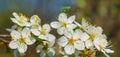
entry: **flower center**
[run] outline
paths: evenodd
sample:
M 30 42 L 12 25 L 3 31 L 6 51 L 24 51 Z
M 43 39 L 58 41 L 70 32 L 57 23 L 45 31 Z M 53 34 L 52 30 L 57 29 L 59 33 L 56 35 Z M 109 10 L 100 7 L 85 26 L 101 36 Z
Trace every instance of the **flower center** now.
M 18 21 L 19 24 L 23 24 L 22 20 L 21 19 L 19 20 Z
M 38 17 L 36 15 L 34 18 L 35 22 L 39 23 L 38 22 Z
M 69 40 L 68 38 L 69 44 L 74 44 L 74 40 L 75 39 L 71 38 Z
M 93 51 L 89 50 L 87 51 L 85 51 L 85 53 L 88 57 L 92 57 L 93 53 Z
M 41 36 L 42 35 L 45 35 L 45 29 L 43 27 L 40 31 Z
M 21 43 L 25 43 L 25 38 L 20 38 L 19 41 Z
M 62 26 L 65 27 L 67 26 L 67 22 L 63 21 L 65 22 L 62 22 Z
M 94 40 L 95 36 L 95 34 L 93 33 L 90 34 L 90 39 L 93 40 Z

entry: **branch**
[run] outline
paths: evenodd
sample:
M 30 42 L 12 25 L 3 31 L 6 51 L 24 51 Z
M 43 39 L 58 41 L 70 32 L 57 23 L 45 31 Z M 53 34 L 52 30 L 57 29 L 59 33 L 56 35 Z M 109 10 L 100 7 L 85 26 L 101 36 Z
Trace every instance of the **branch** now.
M 9 41 L 8 41 L 4 39 L 0 38 L 0 42 L 4 44 L 9 44 Z
M 9 44 L 9 41 L 2 38 L 10 38 L 12 37 L 8 34 L 0 34 L 0 43 L 3 44 Z
M 0 34 L 0 38 L 9 38 L 12 37 L 8 34 Z

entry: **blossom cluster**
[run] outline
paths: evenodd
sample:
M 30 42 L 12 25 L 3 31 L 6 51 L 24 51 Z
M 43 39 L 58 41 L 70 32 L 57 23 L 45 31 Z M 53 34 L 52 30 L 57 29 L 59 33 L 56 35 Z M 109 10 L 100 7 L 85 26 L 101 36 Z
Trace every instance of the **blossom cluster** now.
M 58 17 L 58 20 L 54 21 L 53 21 L 49 24 L 41 24 L 41 19 L 36 15 L 34 15 L 30 18 L 29 18 L 22 14 L 18 14 L 15 12 L 13 12 L 13 14 L 14 18 L 11 18 L 12 22 L 16 24 L 10 29 L 6 29 L 9 31 L 12 38 L 12 40 L 9 44 L 9 47 L 12 49 L 16 49 L 20 52 L 18 53 L 25 53 L 27 51 L 28 45 L 38 44 L 38 46 L 36 48 L 36 52 L 39 53 L 40 53 L 40 57 L 46 57 L 44 56 L 54 57 L 54 55 L 58 53 L 63 55 L 63 57 L 67 57 L 71 56 L 76 57 L 82 57 L 80 56 L 87 57 L 95 57 L 98 51 L 103 53 L 106 57 L 111 57 L 106 53 L 114 53 L 114 51 L 110 49 L 110 45 L 105 34 L 103 34 L 103 29 L 99 26 L 95 26 L 93 25 L 85 19 L 83 17 L 80 24 L 76 21 L 75 20 L 75 15 L 68 17 L 67 16 L 65 13 L 60 13 Z M 59 37 L 57 39 L 56 36 L 51 33 L 52 28 L 53 29 L 56 29 L 57 32 Z

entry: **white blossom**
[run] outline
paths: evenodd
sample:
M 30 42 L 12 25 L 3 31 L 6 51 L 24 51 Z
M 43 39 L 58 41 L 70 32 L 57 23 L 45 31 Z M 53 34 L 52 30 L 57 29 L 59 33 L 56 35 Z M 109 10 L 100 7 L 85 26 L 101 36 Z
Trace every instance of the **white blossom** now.
M 80 50 L 84 50 L 85 47 L 84 42 L 85 41 L 90 37 L 85 33 L 78 29 L 79 30 L 75 30 L 75 32 L 72 30 L 66 30 L 64 34 L 66 36 L 62 36 L 62 37 L 58 39 L 58 44 L 63 47 L 64 47 L 64 49 L 67 55 L 68 53 L 69 55 L 74 53 L 75 51 L 75 49 Z
M 13 16 L 16 18 L 11 18 L 11 20 L 15 23 L 20 26 L 30 26 L 30 23 L 28 21 L 30 20 L 28 18 L 21 14 L 19 15 L 15 12 L 13 12 Z
M 30 19 L 31 26 L 32 28 L 36 28 L 40 26 L 41 22 L 41 20 L 37 15 L 33 15 Z
M 108 44 L 108 43 L 105 37 L 107 36 L 104 35 L 99 36 L 101 37 L 95 38 L 93 42 L 95 46 L 98 50 L 102 52 L 108 57 L 111 57 L 107 54 L 105 53 L 114 53 L 114 51 L 110 49 L 107 48 Z
M 13 40 L 9 43 L 9 47 L 12 49 L 19 49 L 17 50 L 21 53 L 25 53 L 27 49 L 27 45 L 32 45 L 35 41 L 35 39 L 31 37 L 29 28 L 25 28 L 21 31 L 17 31 L 15 30 L 11 32 L 11 36 Z
M 39 26 L 36 30 L 36 27 L 35 29 L 31 29 L 31 31 L 33 34 L 37 36 L 41 39 L 48 40 L 48 41 L 52 41 L 55 42 L 52 40 L 55 40 L 55 36 L 54 35 L 49 33 L 51 29 L 49 25 L 50 24 L 44 24 L 43 26 Z
M 77 26 L 74 24 L 73 25 L 73 21 L 75 21 L 75 16 L 74 15 L 69 17 L 68 19 L 67 16 L 65 13 L 61 13 L 58 18 L 58 21 L 54 21 L 50 23 L 52 24 L 50 24 L 53 28 L 57 29 L 58 34 L 63 35 L 64 31 L 68 29 L 73 29 Z
M 37 53 L 40 53 L 40 57 L 45 57 L 47 54 L 49 57 L 53 57 L 55 55 L 55 51 L 53 47 L 50 45 L 54 45 L 48 42 L 49 41 L 45 41 L 44 40 L 43 45 L 38 45 L 36 49 Z

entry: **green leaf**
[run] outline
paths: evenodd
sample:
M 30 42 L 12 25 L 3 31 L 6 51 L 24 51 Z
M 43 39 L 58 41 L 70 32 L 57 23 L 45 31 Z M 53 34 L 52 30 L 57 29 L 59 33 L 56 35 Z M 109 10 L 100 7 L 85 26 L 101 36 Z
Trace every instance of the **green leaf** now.
M 61 12 L 67 12 L 72 8 L 70 6 L 66 6 L 61 8 Z

